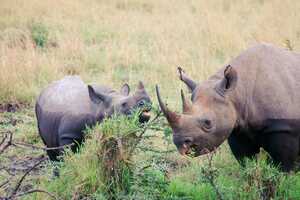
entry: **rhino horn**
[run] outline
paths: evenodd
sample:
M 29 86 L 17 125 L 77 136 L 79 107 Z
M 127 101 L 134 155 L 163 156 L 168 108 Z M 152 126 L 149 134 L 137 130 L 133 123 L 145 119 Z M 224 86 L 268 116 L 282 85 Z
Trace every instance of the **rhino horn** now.
M 158 86 L 156 84 L 156 92 L 159 104 L 161 109 L 163 113 L 167 119 L 171 126 L 175 126 L 178 121 L 180 117 L 180 115 L 175 112 L 169 110 L 163 102 L 162 102 Z
M 183 110 L 183 112 L 186 113 L 190 112 L 192 107 L 190 101 L 186 99 L 184 93 L 182 89 L 181 90 L 181 95 Z
M 181 67 L 178 67 L 177 69 L 178 71 L 180 80 L 184 82 L 187 86 L 189 88 L 190 92 L 193 92 L 196 87 L 197 87 L 197 83 L 187 76 L 184 71 Z

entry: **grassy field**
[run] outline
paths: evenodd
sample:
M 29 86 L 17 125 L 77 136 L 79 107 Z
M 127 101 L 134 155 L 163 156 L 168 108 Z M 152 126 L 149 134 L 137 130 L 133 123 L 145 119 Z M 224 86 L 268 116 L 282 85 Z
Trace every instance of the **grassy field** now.
M 180 110 L 180 89 L 185 87 L 177 78 L 176 69 L 179 65 L 196 80 L 204 80 L 249 46 L 259 42 L 268 42 L 295 50 L 300 50 L 300 1 L 294 0 L 281 1 L 277 0 L 270 1 L 266 0 L 190 1 L 173 0 L 169 1 L 123 0 L 67 0 L 45 1 L 33 0 L 24 1 L 18 0 L 0 0 L 0 106 L 8 104 L 27 105 L 15 113 L 0 113 L 0 132 L 12 131 L 17 141 L 42 146 L 41 140 L 38 136 L 33 109 L 35 99 L 39 93 L 48 83 L 69 74 L 78 74 L 87 82 L 97 82 L 118 88 L 127 81 L 133 88 L 141 79 L 155 102 L 154 85 L 159 84 L 163 94 L 173 109 Z M 240 168 L 225 143 L 213 157 L 211 164 L 206 156 L 194 159 L 182 157 L 176 152 L 156 152 L 139 149 L 132 158 L 135 167 L 132 171 L 129 192 L 120 191 L 115 197 L 121 199 L 281 199 L 300 199 L 300 173 L 294 173 L 287 175 L 266 164 L 264 152 L 260 155 L 257 163 L 253 161 L 248 163 L 246 168 Z M 64 199 L 78 198 L 107 199 L 107 194 L 97 176 L 96 163 L 92 162 L 81 169 L 75 167 L 84 165 L 86 160 L 92 159 L 88 153 L 97 144 L 92 144 L 82 150 L 81 154 L 67 156 L 66 163 L 62 168 L 62 173 L 70 173 L 68 177 L 77 176 L 77 179 L 60 179 L 50 182 L 51 164 L 47 163 L 40 171 L 34 171 L 25 181 L 22 187 L 23 191 L 33 186 L 46 189 Z M 10 187 L 14 186 L 24 172 L 25 168 L 32 165 L 32 156 L 41 156 L 44 151 L 19 148 L 9 148 L 0 158 L 0 184 L 8 178 L 12 180 Z M 175 150 L 169 135 L 163 134 L 169 131 L 148 132 L 157 136 L 143 141 L 141 146 L 145 146 L 162 151 Z M 2 170 L 3 162 L 17 169 L 8 173 Z M 23 198 L 45 199 L 47 196 L 34 195 Z M 75 196 L 76 187 L 83 195 Z M 0 196 L 8 191 L 0 189 Z
M 21 101 L 32 102 L 43 87 L 53 80 L 60 78 L 67 74 L 79 74 L 87 81 L 95 81 L 101 83 L 109 83 L 117 88 L 125 81 L 135 85 L 138 80 L 143 80 L 152 92 L 154 83 L 159 83 L 163 88 L 165 93 L 176 97 L 179 93 L 179 83 L 176 79 L 176 67 L 181 66 L 197 80 L 205 79 L 232 58 L 251 45 L 258 42 L 270 42 L 280 46 L 290 46 L 297 51 L 300 47 L 299 39 L 300 35 L 299 12 L 300 2 L 290 0 L 283 2 L 278 0 L 270 1 L 257 0 L 227 1 L 221 2 L 216 0 L 210 1 L 139 1 L 135 0 L 113 1 L 90 0 L 82 1 L 77 0 L 45 1 L 32 0 L 28 1 L 8 0 L 1 0 L 0 13 L 0 83 L 1 101 Z

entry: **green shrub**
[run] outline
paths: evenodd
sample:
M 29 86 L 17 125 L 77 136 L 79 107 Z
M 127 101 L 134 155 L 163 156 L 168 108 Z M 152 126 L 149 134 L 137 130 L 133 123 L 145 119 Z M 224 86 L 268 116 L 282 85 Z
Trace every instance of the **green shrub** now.
M 31 36 L 37 47 L 41 47 L 42 48 L 46 46 L 49 38 L 49 33 L 48 29 L 43 23 L 39 22 L 36 22 L 32 24 L 30 28 L 31 30 Z
M 46 178 L 42 183 L 42 187 L 65 199 L 69 199 L 77 195 L 81 198 L 91 198 L 93 197 L 111 199 L 118 199 L 120 196 L 129 194 L 133 181 L 133 174 L 135 167 L 132 157 L 136 149 L 138 144 L 143 138 L 143 134 L 149 124 L 142 125 L 138 122 L 139 111 L 133 117 L 119 116 L 114 116 L 109 119 L 105 119 L 101 124 L 97 124 L 94 128 L 88 128 L 86 132 L 86 140 L 78 153 L 74 154 L 70 150 L 66 151 L 64 158 L 64 162 L 60 164 L 60 176 L 49 182 Z

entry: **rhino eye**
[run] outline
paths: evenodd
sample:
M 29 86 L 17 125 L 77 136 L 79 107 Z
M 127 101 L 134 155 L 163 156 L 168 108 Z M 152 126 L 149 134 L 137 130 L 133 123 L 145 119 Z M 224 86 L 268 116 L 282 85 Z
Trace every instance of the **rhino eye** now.
M 145 105 L 145 102 L 142 100 L 138 102 L 138 106 L 141 107 Z
M 206 132 L 209 132 L 212 128 L 212 121 L 209 119 L 200 119 L 202 120 L 198 120 L 200 124 L 202 130 Z
M 124 102 L 120 105 L 124 108 L 125 106 L 126 108 L 128 104 L 126 103 L 128 102 Z

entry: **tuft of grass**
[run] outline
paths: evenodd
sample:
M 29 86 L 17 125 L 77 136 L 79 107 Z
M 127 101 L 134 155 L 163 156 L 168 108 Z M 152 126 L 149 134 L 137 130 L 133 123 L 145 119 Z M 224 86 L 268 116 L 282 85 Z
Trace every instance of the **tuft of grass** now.
M 31 32 L 31 36 L 37 47 L 43 48 L 47 45 L 49 38 L 49 31 L 47 26 L 41 22 L 35 22 L 31 24 L 30 28 Z
M 300 199 L 300 190 L 299 192 L 300 184 L 300 172 L 296 172 L 298 173 L 293 173 L 289 175 L 284 176 L 280 182 L 278 184 L 278 190 L 276 190 L 276 195 L 274 196 L 282 197 L 282 199 Z M 276 198 L 279 199 L 281 198 Z

